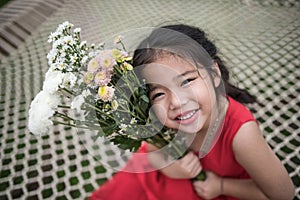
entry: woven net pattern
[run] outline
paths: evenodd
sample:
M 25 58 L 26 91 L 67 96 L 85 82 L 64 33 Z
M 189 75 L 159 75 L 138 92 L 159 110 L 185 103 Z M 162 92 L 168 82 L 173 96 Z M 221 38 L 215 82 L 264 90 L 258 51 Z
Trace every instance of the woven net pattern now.
M 35 136 L 29 133 L 27 126 L 28 113 L 30 102 L 40 90 L 42 86 L 44 75 L 48 68 L 46 56 L 50 48 L 47 39 L 49 33 L 54 31 L 57 25 L 63 21 L 68 20 L 77 26 L 82 28 L 82 38 L 95 43 L 101 42 L 110 36 L 125 30 L 142 27 L 173 23 L 186 23 L 200 27 L 209 33 L 210 38 L 218 45 L 222 57 L 227 63 L 232 73 L 234 82 L 256 96 L 261 104 L 254 104 L 249 106 L 260 123 L 265 138 L 286 168 L 296 187 L 295 199 L 300 199 L 300 74 L 300 22 L 299 1 L 259 0 L 237 0 L 215 1 L 195 0 L 183 1 L 179 0 L 169 1 L 154 0 L 150 1 L 126 0 L 79 0 L 75 1 L 64 1 L 63 6 L 50 16 L 34 31 L 26 39 L 12 55 L 1 59 L 0 67 L 0 199 L 83 199 L 87 197 L 115 172 L 111 168 L 103 166 L 100 161 L 104 160 L 119 165 L 121 161 L 116 161 L 111 158 L 114 150 L 108 145 L 103 145 L 95 157 L 90 154 L 86 147 L 85 142 L 78 135 L 76 130 L 55 125 L 47 135 L 41 136 Z

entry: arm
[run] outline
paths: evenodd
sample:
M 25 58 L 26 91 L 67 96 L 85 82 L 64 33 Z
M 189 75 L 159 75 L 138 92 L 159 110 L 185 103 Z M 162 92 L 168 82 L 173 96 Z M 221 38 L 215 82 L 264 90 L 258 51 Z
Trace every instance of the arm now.
M 207 178 L 205 181 L 194 181 L 193 184 L 194 188 L 198 195 L 205 199 L 211 199 L 221 195 L 230 196 L 232 196 L 246 200 L 247 199 L 251 200 L 255 199 L 260 200 L 268 200 L 268 199 L 265 195 L 255 184 L 252 179 L 236 179 L 226 178 L 220 177 L 213 173 L 213 172 L 208 171 L 206 172 Z
M 194 153 L 190 152 L 189 153 L 185 155 L 185 156 L 178 160 L 171 161 L 171 160 L 167 161 L 164 157 L 164 156 L 159 153 L 150 153 L 149 156 L 150 163 L 161 172 L 165 175 L 171 178 L 178 179 L 190 179 L 195 177 L 199 174 L 202 169 L 201 165 L 200 164 L 199 159 Z M 147 148 L 148 152 L 152 152 L 157 150 L 157 148 L 151 144 L 147 144 Z
M 234 139 L 233 144 L 233 150 L 237 160 L 245 169 L 248 172 L 252 179 L 234 179 L 218 177 L 218 176 L 211 172 L 207 172 L 207 178 L 204 182 L 198 181 L 193 183 L 195 189 L 199 196 L 201 196 L 206 199 L 213 198 L 220 195 L 233 196 L 242 199 L 257 199 L 262 200 L 266 199 L 283 200 L 289 200 L 293 199 L 294 193 L 294 187 L 292 182 L 288 175 L 287 171 L 265 141 L 261 134 L 257 125 L 255 122 L 248 122 L 241 127 Z
M 266 142 L 262 135 L 256 122 L 252 121 L 244 124 L 240 129 L 235 137 L 233 141 L 233 150 L 237 161 L 242 165 L 252 178 L 253 182 L 247 184 L 251 184 L 253 188 L 257 187 L 257 190 L 261 190 L 268 199 L 276 199 L 280 200 L 284 199 L 286 200 L 293 199 L 294 195 L 295 189 L 291 180 L 285 168 Z M 234 194 L 239 186 L 239 183 L 235 184 L 232 180 L 226 184 L 226 179 L 225 182 L 224 187 L 224 192 L 234 195 Z M 251 192 L 245 194 L 245 196 L 241 196 L 241 198 L 251 198 Z

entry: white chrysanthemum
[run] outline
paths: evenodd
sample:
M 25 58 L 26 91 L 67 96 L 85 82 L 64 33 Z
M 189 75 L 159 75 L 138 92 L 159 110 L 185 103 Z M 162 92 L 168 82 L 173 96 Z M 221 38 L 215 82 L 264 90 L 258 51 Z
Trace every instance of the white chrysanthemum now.
M 71 45 L 75 43 L 75 42 L 72 36 L 65 36 L 63 39 L 64 44 L 70 44 Z
M 59 95 L 55 94 L 50 94 L 44 91 L 40 91 L 42 92 L 39 92 L 31 103 L 29 111 L 29 116 L 28 127 L 29 129 L 32 133 L 37 135 L 46 133 L 49 129 L 49 128 L 53 123 L 50 118 L 52 117 L 55 112 L 54 110 L 55 110 L 60 102 L 60 98 Z
M 71 89 L 75 86 L 77 80 L 77 76 L 73 73 L 69 72 L 67 73 L 63 73 L 63 80 L 61 86 L 66 88 Z
M 83 58 L 81 60 L 81 64 L 86 64 L 88 60 L 88 56 L 83 56 Z
M 74 56 L 71 55 L 70 58 L 72 64 L 77 63 L 75 62 L 79 59 L 78 58 L 76 55 Z
M 31 132 L 36 135 L 44 134 L 47 133 L 51 125 L 53 125 L 53 123 L 49 118 L 53 116 L 54 112 L 52 109 L 46 106 L 44 105 L 46 104 L 41 104 L 40 107 L 34 107 L 37 109 L 30 109 L 29 112 L 29 116 L 28 127 L 30 131 Z
M 58 37 L 59 33 L 58 35 L 58 32 L 53 32 L 55 33 L 51 33 L 48 38 L 48 43 L 50 43 L 54 41 L 55 41 L 56 37 Z
M 87 42 L 88 41 L 83 41 L 81 42 L 79 47 L 82 48 L 84 46 L 86 46 Z
M 86 97 L 90 96 L 91 94 L 92 93 L 88 90 L 83 90 L 82 93 L 83 96 Z
M 83 95 L 80 95 L 76 96 L 73 100 L 71 104 L 71 109 L 75 109 L 78 113 L 81 109 L 81 107 L 84 102 L 84 97 Z
M 81 28 L 75 28 L 74 31 L 74 33 L 80 33 L 81 32 Z
M 51 66 L 53 63 L 56 57 L 58 52 L 57 49 L 51 49 L 47 55 L 48 64 Z
M 43 90 L 46 91 L 51 94 L 56 92 L 57 90 L 58 92 L 59 87 L 62 83 L 63 82 L 64 74 L 60 71 L 54 70 L 54 72 L 52 68 L 50 68 L 46 74 L 44 83 L 43 84 Z
M 73 27 L 74 25 L 67 21 L 64 22 L 58 26 L 58 27 L 56 31 L 56 32 L 61 33 L 63 32 L 63 30 Z

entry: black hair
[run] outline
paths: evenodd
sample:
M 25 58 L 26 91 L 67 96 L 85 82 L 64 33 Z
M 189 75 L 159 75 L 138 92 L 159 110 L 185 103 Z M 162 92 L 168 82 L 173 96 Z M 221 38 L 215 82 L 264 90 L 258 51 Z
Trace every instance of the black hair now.
M 182 24 L 178 24 L 174 25 L 169 25 L 160 27 L 155 30 L 144 40 L 143 40 L 134 53 L 133 60 L 133 65 L 134 67 L 150 63 L 158 59 L 165 51 L 180 55 L 185 58 L 188 57 L 193 60 L 201 60 L 201 64 L 204 66 L 211 66 L 213 62 L 217 63 L 220 71 L 222 80 L 224 85 L 226 94 L 236 100 L 242 103 L 252 103 L 256 102 L 255 97 L 245 90 L 231 84 L 229 80 L 230 74 L 222 59 L 218 55 L 218 51 L 216 46 L 207 38 L 206 33 L 202 30 L 196 27 L 191 26 Z M 180 33 L 181 36 L 179 37 L 174 36 L 174 32 Z M 199 45 L 204 48 L 199 49 Z M 204 56 L 208 54 L 210 56 Z M 207 57 L 212 59 L 207 59 Z

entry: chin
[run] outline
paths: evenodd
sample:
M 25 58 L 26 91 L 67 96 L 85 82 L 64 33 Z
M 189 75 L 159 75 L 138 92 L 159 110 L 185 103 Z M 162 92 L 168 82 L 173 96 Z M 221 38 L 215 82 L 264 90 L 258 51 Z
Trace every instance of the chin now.
M 179 130 L 187 134 L 197 134 L 201 129 L 193 127 L 187 127 L 189 128 L 181 127 Z

